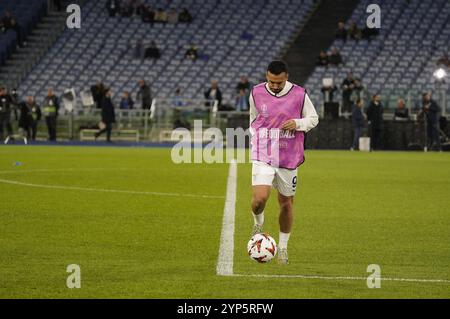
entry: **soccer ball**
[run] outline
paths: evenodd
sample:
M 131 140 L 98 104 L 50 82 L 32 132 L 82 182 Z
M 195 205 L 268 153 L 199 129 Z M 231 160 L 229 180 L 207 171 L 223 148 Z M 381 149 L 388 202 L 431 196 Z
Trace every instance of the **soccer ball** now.
M 271 236 L 267 234 L 260 233 L 254 235 L 250 240 L 247 245 L 247 250 L 250 258 L 260 263 L 264 263 L 269 261 L 274 258 L 277 252 L 277 245 L 275 241 Z

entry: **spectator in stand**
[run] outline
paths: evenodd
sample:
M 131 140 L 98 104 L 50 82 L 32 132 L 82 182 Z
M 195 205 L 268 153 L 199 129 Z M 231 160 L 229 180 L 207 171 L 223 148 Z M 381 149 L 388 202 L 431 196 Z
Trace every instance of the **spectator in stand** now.
M 153 24 L 155 21 L 155 13 L 151 7 L 143 4 L 138 7 L 139 16 L 140 15 L 143 22 Z
M 207 90 L 204 93 L 205 98 L 208 100 L 212 101 L 217 100 L 218 102 L 218 106 L 221 107 L 222 103 L 222 93 L 220 89 L 219 90 L 218 82 L 217 80 L 213 80 L 211 83 L 211 87 Z M 212 103 L 207 103 L 207 106 L 212 106 Z
M 444 54 L 437 62 L 438 67 L 439 65 L 443 65 L 447 67 L 450 67 L 450 60 L 448 56 L 448 54 Z
M 132 17 L 134 13 L 134 0 L 127 0 L 121 9 L 121 15 L 124 17 Z
M 140 100 L 142 109 L 146 109 L 149 110 L 151 109 L 152 101 L 152 95 L 150 87 L 144 80 L 140 80 L 139 83 L 140 88 L 138 93 L 137 96 L 137 100 Z
M 125 110 L 129 110 L 133 109 L 134 103 L 133 99 L 131 97 L 130 93 L 127 91 L 125 91 L 122 97 L 120 104 L 120 109 Z
M 28 139 L 36 140 L 37 126 L 41 118 L 41 111 L 39 106 L 34 100 L 33 96 L 28 96 L 26 101 L 19 104 L 20 113 L 19 122 L 19 127 L 23 129 L 26 133 Z
M 358 99 L 352 111 L 352 125 L 354 130 L 354 134 L 353 143 L 351 149 L 352 150 L 357 149 L 359 145 L 359 139 L 361 135 L 362 129 L 364 128 L 364 124 L 365 118 L 362 111 L 363 107 L 363 101 L 362 99 Z
M 244 94 L 246 99 L 247 99 L 246 103 L 247 107 L 246 109 L 248 109 L 248 100 L 251 93 L 251 90 L 252 86 L 248 79 L 248 77 L 244 75 L 243 74 L 240 78 L 240 82 L 237 84 L 236 89 L 238 96 L 240 96 L 240 91 L 243 90 L 244 90 Z
M 364 98 L 363 97 L 364 86 L 363 86 L 361 81 L 359 78 L 355 78 L 354 81 L 354 86 L 351 97 L 351 100 L 356 102 L 356 100 Z
M 175 97 L 174 95 L 172 106 L 175 107 L 180 107 L 184 106 L 184 103 L 181 89 L 178 88 L 175 92 Z
M 397 102 L 397 107 L 394 114 L 394 120 L 398 120 L 403 121 L 409 120 L 409 111 L 406 107 L 405 101 L 403 99 L 399 98 Z
M 188 8 L 183 8 L 181 13 L 179 14 L 178 21 L 182 23 L 191 23 L 193 19 L 191 15 L 187 9 Z
M 100 130 L 95 135 L 95 140 L 102 134 L 106 132 L 107 136 L 107 142 L 111 142 L 112 123 L 115 123 L 115 112 L 113 103 L 111 97 L 111 91 L 106 88 L 105 97 L 102 101 L 101 108 L 102 109 L 101 113 L 101 117 Z
M 14 19 L 10 11 L 5 11 L 4 17 L 3 17 L 1 21 L 3 26 L 6 30 L 10 29 L 12 26 L 12 20 Z
M 336 85 L 333 84 L 331 85 L 322 86 L 321 91 L 323 94 L 325 103 L 331 102 L 331 103 L 333 102 L 334 94 L 337 90 L 337 89 Z
M 329 64 L 337 66 L 343 63 L 342 58 L 337 48 L 332 48 L 332 51 L 329 57 Z
M 141 0 L 137 0 L 135 4 L 135 10 L 136 16 L 143 18 L 142 17 L 143 11 L 145 11 L 146 7 L 145 2 L 144 4 Z
M 154 41 L 151 41 L 151 42 L 150 46 L 146 48 L 144 58 L 148 58 L 159 59 L 161 56 L 160 50 L 159 49 Z
M 344 79 L 341 86 L 342 92 L 342 97 L 343 103 L 342 108 L 344 112 L 350 112 L 352 107 L 351 98 L 354 87 L 355 81 L 354 81 L 352 73 L 348 73 L 346 79 Z
M 52 1 L 54 8 L 55 6 L 56 10 L 60 12 L 63 11 L 63 6 L 61 0 L 54 0 Z
M 192 61 L 196 61 L 198 57 L 197 48 L 195 45 L 191 45 L 189 49 L 187 50 L 185 54 L 185 58 L 192 60 Z
M 161 8 L 158 8 L 155 13 L 154 20 L 157 23 L 167 23 L 168 19 L 167 13 Z
M 379 149 L 380 143 L 380 139 L 383 127 L 383 106 L 381 102 L 381 97 L 378 93 L 372 97 L 372 101 L 367 110 L 367 118 L 369 122 L 370 128 L 370 136 L 371 150 L 375 150 Z
M 101 101 L 103 98 L 105 93 L 105 89 L 104 84 L 100 81 L 98 81 L 95 85 L 90 88 L 96 107 L 96 108 L 100 109 L 101 107 Z
M 145 3 L 141 0 L 136 0 L 135 6 L 136 10 L 136 14 L 137 16 L 141 16 L 142 12 L 145 8 Z
M 142 59 L 144 55 L 143 41 L 142 39 L 138 39 L 136 42 L 133 52 L 133 58 L 138 59 Z
M 243 75 L 242 77 L 241 75 L 240 82 L 237 84 L 236 89 L 236 90 L 238 94 L 240 90 L 244 90 L 246 95 L 247 95 L 250 93 L 251 89 L 251 85 L 249 81 L 248 82 L 248 77 Z
M 178 21 L 178 14 L 176 10 L 177 9 L 171 8 L 173 9 L 170 9 L 168 14 L 167 17 L 167 22 L 172 24 L 176 24 Z
M 366 26 L 361 32 L 361 38 L 364 39 L 369 40 L 373 40 L 371 39 L 379 34 L 379 30 L 376 28 L 370 28 Z
M 329 58 L 325 51 L 322 50 L 319 55 L 316 61 L 316 65 L 319 66 L 328 66 L 329 62 Z
M 10 29 L 15 31 L 16 33 L 19 46 L 22 46 L 24 38 L 23 40 L 21 29 L 18 23 L 15 18 L 12 18 L 11 20 L 11 24 Z
M 108 11 L 110 17 L 115 17 L 117 13 L 120 13 L 120 1 L 118 0 L 107 0 L 106 5 L 106 7 Z
M 347 29 L 346 31 L 344 22 L 339 22 L 338 25 L 338 30 L 337 30 L 335 35 L 336 39 L 341 39 L 345 41 L 347 38 Z
M 351 39 L 356 40 L 360 40 L 362 36 L 361 32 L 358 28 L 356 23 L 355 22 L 351 22 L 348 31 L 348 37 Z
M 248 111 L 249 107 L 249 105 L 248 103 L 249 99 L 246 93 L 245 89 L 240 89 L 238 95 L 236 99 L 235 106 L 236 111 L 240 112 L 244 111 Z

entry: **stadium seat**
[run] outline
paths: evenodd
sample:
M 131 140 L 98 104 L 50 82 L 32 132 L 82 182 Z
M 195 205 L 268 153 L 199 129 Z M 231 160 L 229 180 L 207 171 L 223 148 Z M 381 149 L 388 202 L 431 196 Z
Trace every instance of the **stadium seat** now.
M 335 40 L 328 50 L 334 47 L 338 48 L 347 66 L 351 66 L 360 76 L 370 95 L 383 88 L 382 83 L 386 78 L 389 84 L 384 87 L 386 93 L 395 95 L 399 92 L 404 93 L 412 90 L 416 91 L 434 87 L 434 80 L 432 74 L 437 67 L 436 62 L 443 53 L 448 53 L 450 34 L 450 22 L 448 18 L 450 10 L 450 2 L 446 0 L 400 0 L 396 1 L 382 1 L 382 10 L 390 14 L 383 15 L 381 33 L 372 41 Z M 346 23 L 348 28 L 350 21 L 355 21 L 361 29 L 367 18 L 364 10 L 374 1 L 368 0 L 361 0 Z M 316 79 L 321 78 L 323 74 L 322 67 L 316 67 L 306 83 L 316 83 Z M 320 96 L 320 86 L 310 89 L 311 95 Z M 345 75 L 335 80 L 340 84 Z M 391 74 L 385 73 L 392 70 Z
M 222 88 L 230 87 L 228 94 L 230 100 L 225 102 L 234 103 L 234 87 L 242 74 L 257 79 L 261 78 L 268 59 L 283 47 L 304 20 L 316 0 L 291 1 L 286 0 L 287 6 L 280 6 L 278 1 L 266 1 L 262 3 L 251 1 L 226 1 L 212 0 L 207 2 L 188 0 L 160 1 L 159 6 L 166 9 L 187 7 L 194 17 L 192 24 L 158 25 L 145 24 L 137 17 L 125 18 L 109 17 L 105 8 L 106 0 L 86 0 L 82 9 L 84 28 L 76 32 L 65 31 L 19 87 L 19 94 L 37 79 L 41 80 L 35 88 L 39 98 L 44 98 L 50 80 L 42 77 L 42 71 L 46 69 L 48 64 L 54 65 L 56 70 L 61 70 L 61 66 L 71 66 L 70 73 L 73 78 L 67 79 L 67 72 L 52 72 L 52 80 L 59 83 L 54 88 L 60 94 L 70 81 L 70 86 L 85 85 L 89 87 L 99 80 L 104 81 L 107 86 L 114 84 L 115 88 L 133 87 L 140 78 L 147 79 L 158 96 L 170 97 L 178 83 L 182 83 L 187 93 L 193 97 L 202 98 L 203 92 L 210 84 L 211 78 L 216 78 L 223 83 Z M 132 59 L 135 43 L 142 39 L 146 45 L 153 39 L 162 52 L 162 57 L 156 61 Z M 200 59 L 195 62 L 183 60 L 185 51 L 192 43 L 198 47 Z M 282 17 L 297 22 L 281 26 L 276 21 Z M 246 29 L 252 36 L 252 40 L 242 40 L 241 36 Z M 269 30 L 285 30 L 283 36 L 272 34 L 267 35 Z M 170 89 L 158 90 L 160 83 L 170 83 Z M 154 5 L 154 1 L 144 0 L 148 4 Z

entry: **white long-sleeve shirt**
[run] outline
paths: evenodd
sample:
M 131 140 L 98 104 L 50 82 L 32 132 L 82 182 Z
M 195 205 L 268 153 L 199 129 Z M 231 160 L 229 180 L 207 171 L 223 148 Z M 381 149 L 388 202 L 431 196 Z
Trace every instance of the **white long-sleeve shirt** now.
M 309 94 L 305 94 L 305 99 L 302 111 L 302 119 L 293 119 L 296 123 L 296 131 L 302 131 L 307 132 L 318 125 L 319 119 L 318 115 L 308 95 Z M 256 109 L 252 94 L 250 94 L 249 101 L 250 125 L 250 132 L 253 133 L 251 129 L 251 123 L 257 118 L 258 112 Z M 275 93 L 271 91 L 267 83 L 265 84 L 268 92 L 273 95 L 278 97 L 286 95 L 291 89 L 293 85 L 291 82 L 287 81 L 282 91 L 278 93 Z

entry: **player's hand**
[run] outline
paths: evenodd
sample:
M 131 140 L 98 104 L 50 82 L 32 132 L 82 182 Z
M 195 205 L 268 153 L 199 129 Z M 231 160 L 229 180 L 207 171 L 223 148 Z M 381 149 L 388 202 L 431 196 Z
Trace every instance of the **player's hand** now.
M 297 126 L 295 120 L 289 120 L 287 121 L 286 121 L 282 124 L 281 129 L 286 131 L 290 131 L 295 130 Z

